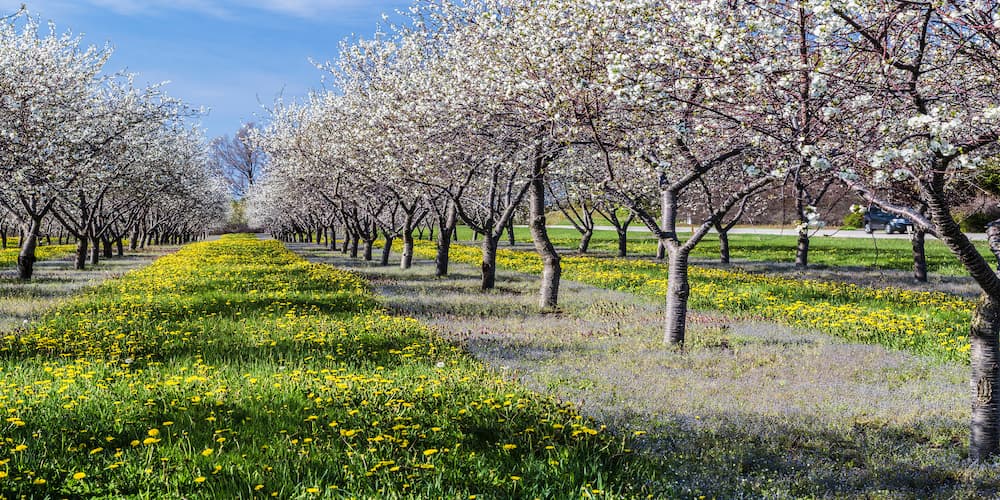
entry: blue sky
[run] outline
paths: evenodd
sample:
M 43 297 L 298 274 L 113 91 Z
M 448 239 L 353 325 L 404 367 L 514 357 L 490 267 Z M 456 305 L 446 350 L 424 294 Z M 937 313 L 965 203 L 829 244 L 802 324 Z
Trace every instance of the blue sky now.
M 31 0 L 23 2 L 34 16 L 55 23 L 58 30 L 83 34 L 87 44 L 112 45 L 115 52 L 106 68 L 138 73 L 140 82 L 170 81 L 166 92 L 193 105 L 210 108 L 209 115 L 199 118 L 208 136 L 232 135 L 244 121 L 265 121 L 261 104 L 270 107 L 280 94 L 287 100 L 301 98 L 312 89 L 321 89 L 323 73 L 310 64 L 310 58 L 319 62 L 336 59 L 339 41 L 354 35 L 371 37 L 381 22 L 383 13 L 391 14 L 410 5 L 410 0 L 252 0 L 240 2 L 225 0 Z M 12 13 L 18 9 L 23 0 L 0 0 L 0 13 Z

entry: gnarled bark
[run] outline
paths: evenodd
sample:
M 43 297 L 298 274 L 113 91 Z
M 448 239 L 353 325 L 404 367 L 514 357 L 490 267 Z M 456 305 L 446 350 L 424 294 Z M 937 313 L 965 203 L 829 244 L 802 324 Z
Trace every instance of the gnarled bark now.
M 669 252 L 668 271 L 668 286 L 666 298 L 666 320 L 664 338 L 665 343 L 679 345 L 683 344 L 685 338 L 687 305 L 690 294 L 690 287 L 688 275 L 688 252 L 680 249 Z M 665 249 L 668 243 L 664 242 Z
M 481 274 L 481 290 L 489 290 L 495 288 L 496 272 L 496 255 L 499 238 L 488 234 L 483 237 L 481 248 L 482 253 Z
M 970 445 L 970 457 L 974 460 L 985 460 L 997 455 L 1000 450 L 1000 430 L 998 426 L 1000 419 L 1000 382 L 998 366 L 1000 362 L 1000 346 L 997 341 L 1000 330 L 1000 301 L 984 293 L 980 298 L 975 311 L 970 331 L 971 351 L 971 369 L 972 411 Z
M 85 270 L 87 258 L 89 251 L 89 238 L 85 237 L 78 238 L 74 263 L 74 269 L 79 270 Z
M 728 231 L 720 227 L 718 232 L 718 234 L 720 245 L 720 262 L 723 264 L 729 264 L 731 260 L 728 233 Z
M 913 262 L 913 268 L 914 278 L 920 282 L 927 282 L 928 280 L 925 245 L 925 233 L 922 229 L 914 228 L 914 232 L 911 236 L 911 242 Z
M 391 236 L 387 234 L 384 237 L 383 246 L 381 254 L 380 265 L 383 266 L 388 266 L 391 252 L 391 248 L 394 240 L 395 239 Z
M 808 256 L 810 244 L 810 239 L 807 228 L 803 228 L 799 230 L 796 251 L 795 266 L 797 267 L 804 268 L 808 266 Z
M 439 229 L 435 261 L 435 277 L 441 277 L 446 276 L 448 272 L 450 257 L 450 249 L 451 243 L 457 222 L 457 210 L 454 203 L 450 202 L 444 216 L 439 218 Z
M 403 245 L 400 264 L 400 269 L 409 269 L 412 267 L 412 263 L 414 252 L 414 244 L 413 229 L 408 227 L 402 234 Z
M 34 265 L 36 261 L 35 251 L 37 247 L 38 239 L 41 229 L 42 217 L 31 217 L 28 230 L 22 238 L 20 250 L 17 261 L 17 266 L 19 279 L 25 281 L 30 280 L 33 274 Z
M 561 258 L 548 236 L 545 221 L 545 202 L 544 159 L 538 158 L 535 163 L 529 194 L 530 229 L 535 248 L 542 260 L 543 266 L 540 289 L 539 305 L 543 309 L 555 309 L 558 305 L 558 296 L 561 274 Z

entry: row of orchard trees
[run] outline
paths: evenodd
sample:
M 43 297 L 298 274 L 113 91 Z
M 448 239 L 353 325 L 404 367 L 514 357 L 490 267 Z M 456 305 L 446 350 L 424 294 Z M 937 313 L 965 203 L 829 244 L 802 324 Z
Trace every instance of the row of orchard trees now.
M 111 52 L 109 48 L 83 47 L 78 37 L 42 29 L 35 19 L 20 13 L 0 21 L 0 215 L 6 225 L 20 226 L 19 277 L 30 280 L 35 260 L 35 250 L 44 229 L 56 225 L 78 240 L 77 268 L 84 268 L 90 246 L 92 262 L 97 262 L 101 242 L 110 251 L 111 242 L 117 242 L 120 252 L 124 238 L 134 247 L 151 241 L 188 240 L 225 215 L 225 192 L 209 172 L 205 143 L 199 132 L 186 128 L 182 120 L 191 112 L 181 103 L 164 95 L 157 86 L 142 88 L 135 85 L 131 75 L 103 71 Z
M 546 235 L 544 213 L 553 194 L 598 200 L 612 213 L 624 206 L 659 238 L 669 263 L 665 340 L 684 342 L 690 252 L 713 227 L 724 225 L 752 197 L 782 180 L 795 186 L 802 223 L 808 222 L 809 206 L 836 182 L 885 209 L 913 220 L 919 233 L 935 235 L 949 247 L 984 291 L 972 325 L 973 407 L 971 454 L 976 459 L 997 454 L 1000 422 L 1000 349 L 1000 278 L 960 229 L 950 209 L 976 178 L 977 165 L 998 153 L 1000 14 L 997 2 L 860 0 L 745 1 L 577 0 L 434 0 L 415 4 L 410 21 L 373 38 L 342 46 L 340 60 L 327 66 L 336 88 L 303 104 L 282 106 L 259 141 L 273 159 L 269 177 L 252 192 L 252 213 L 278 234 L 308 227 L 341 227 L 350 239 L 403 238 L 403 267 L 411 261 L 413 230 L 426 217 L 439 224 L 439 272 L 446 272 L 449 235 L 459 220 L 483 235 L 483 288 L 493 287 L 497 244 L 514 211 L 526 200 L 532 237 L 544 264 L 540 305 L 557 306 L 561 259 Z M 678 208 L 696 206 L 703 215 L 688 238 L 678 237 Z M 804 223 L 798 248 L 800 264 L 806 264 L 809 241 Z

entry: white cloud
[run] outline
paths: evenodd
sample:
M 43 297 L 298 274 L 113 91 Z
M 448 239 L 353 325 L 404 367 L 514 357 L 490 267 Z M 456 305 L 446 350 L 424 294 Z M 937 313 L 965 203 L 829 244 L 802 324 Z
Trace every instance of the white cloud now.
M 354 11 L 362 7 L 372 8 L 380 2 L 367 2 L 363 0 L 252 0 L 239 2 L 231 0 L 86 0 L 75 2 L 61 0 L 0 0 L 0 14 L 16 12 L 22 3 L 26 3 L 30 11 L 50 16 L 71 10 L 103 9 L 123 15 L 132 16 L 153 15 L 163 12 L 172 11 L 191 12 L 221 18 L 230 18 L 239 17 L 249 9 L 302 18 L 314 18 L 349 11 Z

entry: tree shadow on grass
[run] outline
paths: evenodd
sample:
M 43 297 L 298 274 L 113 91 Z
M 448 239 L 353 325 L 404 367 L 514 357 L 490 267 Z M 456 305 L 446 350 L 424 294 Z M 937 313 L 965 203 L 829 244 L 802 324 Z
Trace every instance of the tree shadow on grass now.
M 992 467 L 979 468 L 968 464 L 961 444 L 943 429 L 952 429 L 960 423 L 930 419 L 920 420 L 914 428 L 862 421 L 847 429 L 824 427 L 814 422 L 790 422 L 785 419 L 744 414 L 704 415 L 697 420 L 688 415 L 669 415 L 639 443 L 640 453 L 665 473 L 656 479 L 655 489 L 666 492 L 687 491 L 716 498 L 754 498 L 774 496 L 809 497 L 858 497 L 865 498 L 886 496 L 898 498 L 993 497 L 1000 491 L 1000 474 Z M 626 421 L 644 417 L 622 415 Z

